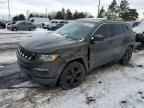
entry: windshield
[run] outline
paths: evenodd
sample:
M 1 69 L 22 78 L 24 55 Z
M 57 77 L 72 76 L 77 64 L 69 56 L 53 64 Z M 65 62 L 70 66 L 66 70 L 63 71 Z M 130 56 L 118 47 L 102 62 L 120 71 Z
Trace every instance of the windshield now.
M 58 29 L 55 33 L 60 35 L 66 37 L 76 40 L 81 40 L 92 31 L 95 25 L 95 23 L 85 22 L 73 22 L 71 23 L 70 23 L 60 29 Z

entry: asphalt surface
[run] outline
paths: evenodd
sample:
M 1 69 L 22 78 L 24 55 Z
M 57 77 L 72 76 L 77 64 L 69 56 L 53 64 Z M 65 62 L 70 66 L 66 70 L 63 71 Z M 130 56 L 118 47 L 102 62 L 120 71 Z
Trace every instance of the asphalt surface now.
M 23 82 L 26 81 L 26 78 L 22 73 L 17 63 L 12 63 L 14 64 L 4 65 L 0 65 L 0 89 L 4 89 L 10 87 L 10 86 L 18 84 Z

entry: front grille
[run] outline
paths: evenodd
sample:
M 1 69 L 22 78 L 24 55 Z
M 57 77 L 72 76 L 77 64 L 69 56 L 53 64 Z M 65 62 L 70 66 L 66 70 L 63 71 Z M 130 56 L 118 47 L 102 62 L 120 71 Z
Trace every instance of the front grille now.
M 27 60 L 31 61 L 36 59 L 36 53 L 31 53 L 33 52 L 28 51 L 21 47 L 18 47 L 18 51 L 19 55 Z

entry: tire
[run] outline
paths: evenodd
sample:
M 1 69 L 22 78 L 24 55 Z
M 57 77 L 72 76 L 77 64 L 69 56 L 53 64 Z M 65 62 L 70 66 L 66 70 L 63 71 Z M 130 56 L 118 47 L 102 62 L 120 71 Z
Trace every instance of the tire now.
M 3 29 L 3 26 L 0 26 L 0 29 Z
M 34 30 L 33 26 L 31 29 L 30 27 L 30 31 L 34 31 Z
M 17 31 L 17 28 L 15 27 L 11 29 L 13 30 L 11 31 Z
M 133 50 L 132 47 L 128 47 L 125 52 L 121 60 L 120 59 L 120 64 L 125 65 L 127 65 L 131 59 Z
M 62 73 L 60 79 L 60 85 L 62 89 L 67 90 L 72 89 L 80 85 L 83 81 L 85 77 L 85 70 L 82 64 L 77 62 L 70 62 L 72 63 L 68 64 Z

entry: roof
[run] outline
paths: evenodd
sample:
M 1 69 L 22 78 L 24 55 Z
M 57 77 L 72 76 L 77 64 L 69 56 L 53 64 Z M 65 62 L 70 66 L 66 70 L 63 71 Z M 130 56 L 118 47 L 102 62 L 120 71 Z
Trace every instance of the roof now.
M 22 20 L 20 21 L 15 21 L 18 23 L 23 22 L 27 22 L 32 23 L 29 21 Z
M 81 18 L 83 19 L 78 19 L 78 21 L 87 21 L 88 22 L 99 23 L 97 22 L 102 23 L 114 23 L 112 22 L 118 23 L 122 23 L 123 22 L 124 24 L 124 21 L 120 20 L 108 20 L 104 18 Z
M 80 18 L 82 19 L 78 19 L 78 21 L 83 21 L 94 22 L 98 22 L 106 20 L 107 19 L 101 18 Z
M 59 22 L 63 21 L 67 21 L 67 20 L 55 19 L 54 19 L 50 21 L 55 21 Z

